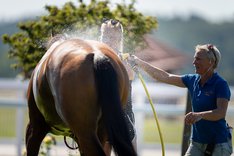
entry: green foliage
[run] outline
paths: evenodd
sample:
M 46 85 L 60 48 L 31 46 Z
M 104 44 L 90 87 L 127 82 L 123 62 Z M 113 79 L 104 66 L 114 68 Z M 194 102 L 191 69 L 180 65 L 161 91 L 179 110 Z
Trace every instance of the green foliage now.
M 63 7 L 59 8 L 55 6 L 47 6 L 44 8 L 48 11 L 48 15 L 42 16 L 35 20 L 32 20 L 18 24 L 18 26 L 21 31 L 12 35 L 3 34 L 3 41 L 10 46 L 9 53 L 10 57 L 16 59 L 17 63 L 16 62 L 15 67 L 20 69 L 24 77 L 30 77 L 32 71 L 40 59 L 46 51 L 46 41 L 50 38 L 51 34 L 55 34 L 68 33 L 72 34 L 74 30 L 81 34 L 93 36 L 97 38 L 100 34 L 99 29 L 103 18 L 113 18 L 119 20 L 123 25 L 125 29 L 124 36 L 125 34 L 125 52 L 130 52 L 135 50 L 133 49 L 140 47 L 144 45 L 143 39 L 143 35 L 150 32 L 152 29 L 157 27 L 157 23 L 156 18 L 149 16 L 145 16 L 139 12 L 138 13 L 134 7 L 135 1 L 133 0 L 131 4 L 117 4 L 112 10 L 110 7 L 111 3 L 107 0 L 103 1 L 92 0 L 88 5 L 80 1 L 78 6 L 76 6 L 71 2 L 65 3 Z M 88 29 L 90 34 L 85 34 Z

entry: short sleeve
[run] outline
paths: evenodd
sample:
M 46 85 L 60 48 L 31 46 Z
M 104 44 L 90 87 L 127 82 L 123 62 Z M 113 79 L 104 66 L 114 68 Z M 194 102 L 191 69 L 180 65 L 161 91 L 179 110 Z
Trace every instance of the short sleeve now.
M 226 81 L 218 81 L 216 85 L 216 94 L 217 98 L 224 98 L 228 100 L 230 100 L 231 94 L 230 89 Z
M 188 87 L 188 83 L 189 77 L 187 73 L 186 75 L 182 75 L 181 79 L 182 77 L 182 81 L 186 87 Z
M 196 80 L 197 76 L 198 75 L 192 74 L 184 74 L 186 75 L 182 75 L 181 79 L 182 77 L 182 81 L 186 87 L 190 90 L 193 88 L 194 81 Z

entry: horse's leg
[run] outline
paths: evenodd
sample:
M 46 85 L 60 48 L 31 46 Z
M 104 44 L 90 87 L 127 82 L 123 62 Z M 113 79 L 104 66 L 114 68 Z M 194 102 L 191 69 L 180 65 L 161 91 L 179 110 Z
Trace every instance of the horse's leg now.
M 30 81 L 28 93 L 28 100 L 29 118 L 29 122 L 26 131 L 26 142 L 27 156 L 34 156 L 38 155 L 40 145 L 43 139 L 48 132 L 49 131 L 49 127 L 46 123 L 43 116 L 42 115 L 38 109 L 33 95 L 32 85 L 32 81 Z
M 79 146 L 80 154 L 83 156 L 106 156 L 95 130 L 96 128 L 90 123 L 94 123 L 92 121 L 88 120 L 86 120 L 87 124 L 76 125 L 72 125 L 70 126 L 74 134 L 77 138 L 77 142 Z M 81 124 L 78 122 L 77 122 L 77 123 Z
M 92 133 L 92 134 L 88 132 L 86 132 L 84 133 L 79 136 L 78 137 L 79 146 L 81 155 L 84 156 L 106 156 L 106 155 L 100 143 L 96 134 Z
M 103 146 L 105 152 L 107 156 L 110 156 L 111 154 L 112 148 L 111 144 L 107 141 L 106 141 Z
M 96 110 L 96 108 L 90 107 L 89 107 L 87 103 L 82 103 L 88 108 L 84 110 L 83 109 L 82 113 L 76 113 L 75 115 L 74 113 L 72 118 L 67 118 L 67 120 L 69 124 L 69 126 L 77 138 L 78 146 L 79 144 L 80 154 L 83 156 L 106 156 L 105 152 L 104 151 L 97 135 L 97 116 L 98 116 L 96 112 L 91 110 Z
M 106 155 L 109 156 L 111 155 L 112 146 L 108 140 L 108 134 L 105 128 L 104 122 L 102 118 L 99 122 L 98 129 L 98 136 L 103 148 Z
M 68 126 L 77 138 L 77 141 L 81 155 L 90 156 L 106 156 L 98 137 L 97 132 L 98 122 L 101 116 L 101 111 L 100 104 L 98 104 L 98 98 L 94 75 L 93 74 L 93 54 L 89 54 L 91 55 L 87 55 L 85 59 L 82 59 L 80 63 L 78 59 L 75 66 L 75 64 L 71 66 L 72 70 L 65 70 L 65 68 L 59 70 L 63 71 L 62 79 L 58 79 L 58 82 L 54 81 L 58 84 L 60 84 L 58 89 L 56 91 L 57 96 L 54 98 L 59 98 L 54 101 L 59 101 L 56 104 L 60 116 Z M 74 70 L 77 73 L 70 72 Z M 66 69 L 70 67 L 66 66 Z M 77 67 L 76 70 L 73 68 Z
M 100 111 L 97 104 L 91 99 L 93 99 L 92 95 L 82 96 L 80 96 L 78 92 L 75 92 L 77 96 L 72 96 L 73 98 L 66 99 L 66 97 L 63 98 L 66 102 L 67 107 L 63 109 L 64 113 L 63 112 L 64 117 L 66 120 L 66 122 L 71 129 L 75 136 L 76 136 L 80 151 L 80 154 L 86 156 L 106 156 L 98 137 L 97 132 L 98 118 Z M 83 99 L 87 100 L 85 103 Z M 73 94 L 70 91 L 70 95 Z M 78 102 L 73 102 L 76 101 Z

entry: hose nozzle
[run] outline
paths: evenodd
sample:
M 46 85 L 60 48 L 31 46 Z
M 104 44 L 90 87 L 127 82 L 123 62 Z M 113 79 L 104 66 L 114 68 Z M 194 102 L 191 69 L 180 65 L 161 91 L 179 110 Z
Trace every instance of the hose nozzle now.
M 130 58 L 130 54 L 128 53 L 120 53 L 119 55 L 121 59 L 122 60 L 126 60 L 129 56 Z

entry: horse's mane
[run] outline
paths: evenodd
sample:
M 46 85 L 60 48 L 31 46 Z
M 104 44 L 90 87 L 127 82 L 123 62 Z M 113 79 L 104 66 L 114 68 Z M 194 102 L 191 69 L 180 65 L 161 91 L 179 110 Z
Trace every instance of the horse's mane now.
M 54 43 L 60 40 L 67 40 L 67 37 L 65 35 L 61 34 L 56 34 L 58 35 L 52 36 L 50 37 L 46 44 L 46 48 L 49 49 L 53 43 Z

